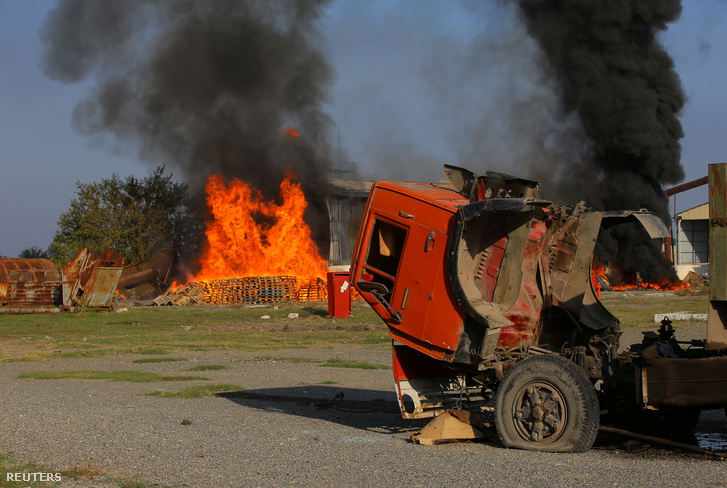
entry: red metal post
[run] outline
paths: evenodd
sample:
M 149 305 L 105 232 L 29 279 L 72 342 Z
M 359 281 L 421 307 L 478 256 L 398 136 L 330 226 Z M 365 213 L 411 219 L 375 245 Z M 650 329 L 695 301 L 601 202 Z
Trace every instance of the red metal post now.
M 333 318 L 347 318 L 352 316 L 352 303 L 351 288 L 349 280 L 349 274 L 345 272 L 328 272 L 327 277 L 328 305 L 328 317 Z

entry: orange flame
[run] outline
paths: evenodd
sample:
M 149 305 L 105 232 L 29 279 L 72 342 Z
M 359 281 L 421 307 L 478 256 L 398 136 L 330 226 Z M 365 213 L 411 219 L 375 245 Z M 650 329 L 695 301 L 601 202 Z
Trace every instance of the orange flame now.
M 288 171 L 280 185 L 281 205 L 264 201 L 262 195 L 248 184 L 235 179 L 226 186 L 221 175 L 210 176 L 206 184 L 207 202 L 213 217 L 212 221 L 207 223 L 207 242 L 200 261 L 201 269 L 193 281 L 207 281 L 243 277 L 281 276 L 286 275 L 306 280 L 326 277 L 327 267 L 311 237 L 312 233 L 303 216 L 308 203 L 299 184 L 291 181 L 296 177 Z
M 300 132 L 295 129 L 291 127 L 284 127 L 283 132 L 287 134 L 286 136 L 286 140 L 288 141 L 292 141 L 300 138 L 301 136 Z
M 613 276 L 609 277 L 606 273 L 606 267 L 597 260 L 592 261 L 591 275 L 594 285 L 600 278 L 606 281 L 612 289 L 617 291 L 643 289 L 652 289 L 664 291 L 673 291 L 686 288 L 692 288 L 687 284 L 680 280 L 672 281 L 667 278 L 663 278 L 657 282 L 646 282 L 638 280 L 635 276 L 627 277 L 620 276 L 616 271 L 616 277 Z M 614 281 L 619 281 L 620 284 L 614 284 Z

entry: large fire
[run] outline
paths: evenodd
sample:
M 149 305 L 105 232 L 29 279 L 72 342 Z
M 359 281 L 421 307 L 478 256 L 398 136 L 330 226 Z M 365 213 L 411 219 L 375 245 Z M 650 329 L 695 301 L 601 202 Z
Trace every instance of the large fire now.
M 685 288 L 690 288 L 690 286 L 682 281 L 671 281 L 667 279 L 660 280 L 659 282 L 647 282 L 642 280 L 637 276 L 630 276 L 626 277 L 614 270 L 607 274 L 606 267 L 597 260 L 592 261 L 591 275 L 594 285 L 598 287 L 599 283 L 608 285 L 610 289 L 619 291 L 624 290 L 651 289 L 669 291 L 677 290 Z
M 304 220 L 307 202 L 299 183 L 294 182 L 295 176 L 289 171 L 280 185 L 280 204 L 264 200 L 262 195 L 247 183 L 234 179 L 227 186 L 220 175 L 210 176 L 206 184 L 207 202 L 213 218 L 207 225 L 206 234 L 207 241 L 200 262 L 201 267 L 193 281 L 208 281 L 240 277 L 293 276 L 301 280 L 325 279 L 327 270 L 326 261 L 320 256 L 313 240 L 311 230 Z

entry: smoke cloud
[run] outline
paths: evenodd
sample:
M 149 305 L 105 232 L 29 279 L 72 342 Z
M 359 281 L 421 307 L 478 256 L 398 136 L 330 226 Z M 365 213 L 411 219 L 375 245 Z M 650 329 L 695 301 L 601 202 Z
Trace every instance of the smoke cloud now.
M 202 182 L 209 173 L 237 176 L 274 197 L 285 168 L 293 168 L 309 194 L 331 166 L 332 121 L 321 107 L 333 108 L 343 133 L 345 161 L 348 146 L 367 178 L 433 179 L 447 162 L 477 171 L 498 170 L 542 182 L 543 197 L 562 203 L 586 202 L 597 209 L 650 209 L 668 221 L 668 201 L 660 188 L 683 180 L 679 142 L 683 134 L 678 116 L 685 99 L 671 59 L 658 42 L 658 34 L 681 15 L 679 0 L 619 0 L 611 2 L 572 0 L 463 1 L 453 4 L 406 2 L 336 4 L 338 21 L 329 24 L 327 41 L 319 29 L 328 0 L 224 0 L 208 1 L 121 0 L 113 2 L 61 0 L 49 15 L 41 33 L 46 49 L 43 67 L 47 76 L 66 83 L 86 81 L 93 85 L 87 97 L 77 104 L 72 123 L 76 131 L 97 140 L 107 138 L 139 149 L 141 159 L 183 169 L 189 183 Z M 665 274 L 670 267 L 644 237 L 614 229 L 598 250 L 605 259 L 622 261 L 646 277 Z M 345 79 L 334 106 L 327 105 L 335 76 L 323 53 L 326 41 L 336 46 L 337 66 Z M 289 139 L 285 126 L 297 128 L 302 137 Z
M 621 0 L 614 2 L 594 2 L 586 0 L 519 0 L 520 11 L 531 36 L 538 41 L 547 62 L 543 70 L 557 81 L 564 109 L 578 115 L 589 144 L 588 163 L 597 169 L 596 177 L 581 181 L 573 189 L 575 195 L 587 196 L 588 203 L 601 210 L 648 208 L 669 223 L 668 200 L 662 189 L 664 185 L 677 183 L 683 179 L 680 140 L 684 135 L 678 116 L 685 102 L 685 97 L 672 60 L 658 42 L 656 34 L 681 15 L 680 0 Z M 617 261 L 627 275 L 640 272 L 647 281 L 673 273 L 670 264 L 660 253 L 659 248 L 631 229 L 615 228 L 599 247 L 599 253 L 607 260 Z
M 589 195 L 589 202 L 602 209 L 648 208 L 668 220 L 668 201 L 661 189 L 663 185 L 677 183 L 685 177 L 680 161 L 681 149 L 679 141 L 684 136 L 678 115 L 684 104 L 685 98 L 673 61 L 657 41 L 656 34 L 681 15 L 680 0 L 622 0 L 615 2 L 593 2 L 585 0 L 519 0 L 519 6 L 529 32 L 539 43 L 547 60 L 546 70 L 558 81 L 565 110 L 577 113 L 591 145 L 591 159 L 601 174 L 597 181 L 583 182 L 580 192 Z
M 334 76 L 321 48 L 323 40 L 317 25 L 328 0 L 179 0 L 122 0 L 111 2 L 61 0 L 48 16 L 40 35 L 46 49 L 42 67 L 47 77 L 66 83 L 88 80 L 93 84 L 88 94 L 75 108 L 71 125 L 78 133 L 93 138 L 110 139 L 119 146 L 138 148 L 140 159 L 181 169 L 190 184 L 202 184 L 209 174 L 238 177 L 261 190 L 270 197 L 275 196 L 285 170 L 290 168 L 299 176 L 304 188 L 311 189 L 329 168 L 330 152 L 327 139 L 332 123 L 322 109 Z M 283 129 L 290 125 L 302 134 L 294 139 Z
M 447 141 L 456 153 L 455 163 L 481 173 L 487 170 L 494 170 L 541 182 L 542 197 L 561 203 L 576 203 L 585 196 L 583 190 L 574 195 L 574 188 L 580 189 L 584 182 L 597 178 L 597 170 L 589 162 L 590 144 L 577 112 L 565 110 L 559 85 L 549 69 L 543 69 L 546 63 L 541 48 L 528 32 L 524 23 L 518 16 L 518 6 L 512 2 L 468 3 L 467 12 L 481 24 L 481 30 L 464 45 L 451 38 L 440 37 L 432 47 L 423 63 L 422 72 L 433 94 L 438 114 L 447 121 Z
M 595 2 L 588 0 L 519 0 L 515 2 L 466 2 L 470 14 L 481 22 L 481 30 L 465 47 L 450 35 L 431 44 L 421 72 L 429 84 L 439 113 L 451 124 L 447 140 L 457 152 L 457 164 L 479 171 L 493 169 L 542 182 L 542 196 L 559 203 L 574 204 L 582 200 L 597 210 L 648 209 L 669 223 L 668 201 L 661 188 L 683 180 L 680 140 L 684 136 L 678 116 L 686 100 L 672 61 L 658 41 L 658 34 L 679 17 L 682 8 L 678 0 Z M 640 274 L 645 280 L 673 277 L 673 269 L 656 244 L 635 226 L 623 225 L 604 233 L 596 252 L 604 262 L 618 263 L 625 275 Z

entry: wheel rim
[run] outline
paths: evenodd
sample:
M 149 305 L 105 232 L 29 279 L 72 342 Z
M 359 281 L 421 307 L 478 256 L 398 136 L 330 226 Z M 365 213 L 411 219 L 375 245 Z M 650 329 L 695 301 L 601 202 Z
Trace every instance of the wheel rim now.
M 567 409 L 561 393 L 555 386 L 548 382 L 542 381 L 534 381 L 525 385 L 518 393 L 513 404 L 512 413 L 517 433 L 526 441 L 544 444 L 551 443 L 557 440 L 563 433 L 567 424 Z

